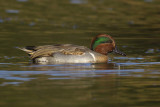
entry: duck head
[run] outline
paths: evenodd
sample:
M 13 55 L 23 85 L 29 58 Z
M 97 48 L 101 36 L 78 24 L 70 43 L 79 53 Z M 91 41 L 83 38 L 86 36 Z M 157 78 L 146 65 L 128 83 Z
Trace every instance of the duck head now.
M 102 54 L 107 55 L 109 53 L 113 52 L 119 54 L 123 56 L 126 56 L 126 54 L 120 51 L 117 47 L 114 40 L 110 35 L 105 34 L 101 34 L 99 35 L 98 35 L 92 39 L 91 46 L 91 50 L 95 51 Z

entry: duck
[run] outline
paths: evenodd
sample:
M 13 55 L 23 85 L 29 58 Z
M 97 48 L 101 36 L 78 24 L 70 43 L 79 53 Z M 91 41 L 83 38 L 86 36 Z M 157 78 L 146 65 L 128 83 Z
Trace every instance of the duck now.
M 115 41 L 110 35 L 106 34 L 99 34 L 92 39 L 91 42 L 90 48 L 84 47 L 86 46 L 82 46 L 71 44 L 58 44 L 52 45 L 34 46 L 27 46 L 19 49 L 27 53 L 32 60 L 33 63 L 38 64 L 61 64 L 80 63 L 107 63 L 109 58 L 108 59 L 108 54 L 113 52 L 120 55 L 125 56 L 126 56 L 126 54 L 120 51 L 117 47 Z

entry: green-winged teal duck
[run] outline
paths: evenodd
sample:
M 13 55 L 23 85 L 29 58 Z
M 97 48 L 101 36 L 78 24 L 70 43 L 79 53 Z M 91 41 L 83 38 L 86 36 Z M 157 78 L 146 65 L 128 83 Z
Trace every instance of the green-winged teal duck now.
M 55 64 L 74 63 L 104 63 L 108 61 L 108 53 L 114 52 L 121 55 L 126 56 L 123 52 L 119 51 L 117 47 L 116 46 L 114 39 L 110 36 L 105 34 L 100 34 L 93 38 L 91 44 L 90 49 L 84 46 L 80 46 L 71 44 L 63 44 L 53 45 L 35 46 L 27 46 L 24 48 L 18 48 L 28 53 L 30 57 L 33 61 L 34 63 L 45 64 Z

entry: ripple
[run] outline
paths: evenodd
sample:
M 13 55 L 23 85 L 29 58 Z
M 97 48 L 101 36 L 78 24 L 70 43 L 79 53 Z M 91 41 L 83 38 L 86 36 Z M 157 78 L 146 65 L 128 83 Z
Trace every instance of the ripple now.
M 145 58 L 139 57 L 114 57 L 114 59 L 120 59 L 124 60 L 122 59 L 127 60 L 125 59 L 132 60 L 141 60 Z
M 24 82 L 2 82 L 4 83 L 0 84 L 0 86 L 13 85 L 17 86 L 22 83 Z
M 6 10 L 6 13 L 14 13 L 18 14 L 19 12 L 19 10 L 14 10 L 10 9 L 12 10 Z
M 29 0 L 16 0 L 19 2 L 27 2 Z
M 144 62 L 140 63 L 132 62 L 128 62 L 124 63 L 116 63 L 119 65 L 123 65 L 127 66 L 132 65 L 140 65 L 138 66 L 146 65 L 144 66 L 149 65 L 160 64 L 160 62 Z
M 14 80 L 29 81 L 33 79 L 37 79 L 32 77 L 27 77 L 33 75 L 38 75 L 40 74 L 53 76 L 54 79 L 55 77 L 62 78 L 67 78 L 71 79 L 86 77 L 95 77 L 104 76 L 101 74 L 116 74 L 123 73 L 123 74 L 127 72 L 144 72 L 144 69 L 132 69 L 128 70 L 102 70 L 86 71 L 0 71 L 0 78 L 2 78 L 8 80 Z
M 85 4 L 89 2 L 86 0 L 70 0 L 70 3 L 75 4 Z

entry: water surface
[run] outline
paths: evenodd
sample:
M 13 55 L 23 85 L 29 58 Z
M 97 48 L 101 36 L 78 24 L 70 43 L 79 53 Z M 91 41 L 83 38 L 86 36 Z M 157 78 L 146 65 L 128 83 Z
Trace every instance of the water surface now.
M 124 107 L 129 106 L 156 107 L 160 106 L 159 94 L 160 86 L 160 43 L 159 45 L 160 35 L 159 0 L 129 0 L 125 1 L 111 0 L 63 0 L 59 1 L 41 0 L 1 0 L 0 3 L 0 60 L 0 106 L 5 107 L 36 107 L 48 107 L 52 106 L 59 107 L 69 106 L 80 107 L 84 106 L 85 107 Z M 81 45 L 89 47 L 91 38 L 100 33 L 106 33 L 112 35 L 116 41 L 118 47 L 128 55 L 124 57 L 113 54 L 109 54 L 110 59 L 108 63 L 90 64 L 92 63 L 82 64 L 43 65 L 32 64 L 28 56 L 23 52 L 15 48 L 30 45 L 46 45 L 66 43 Z

